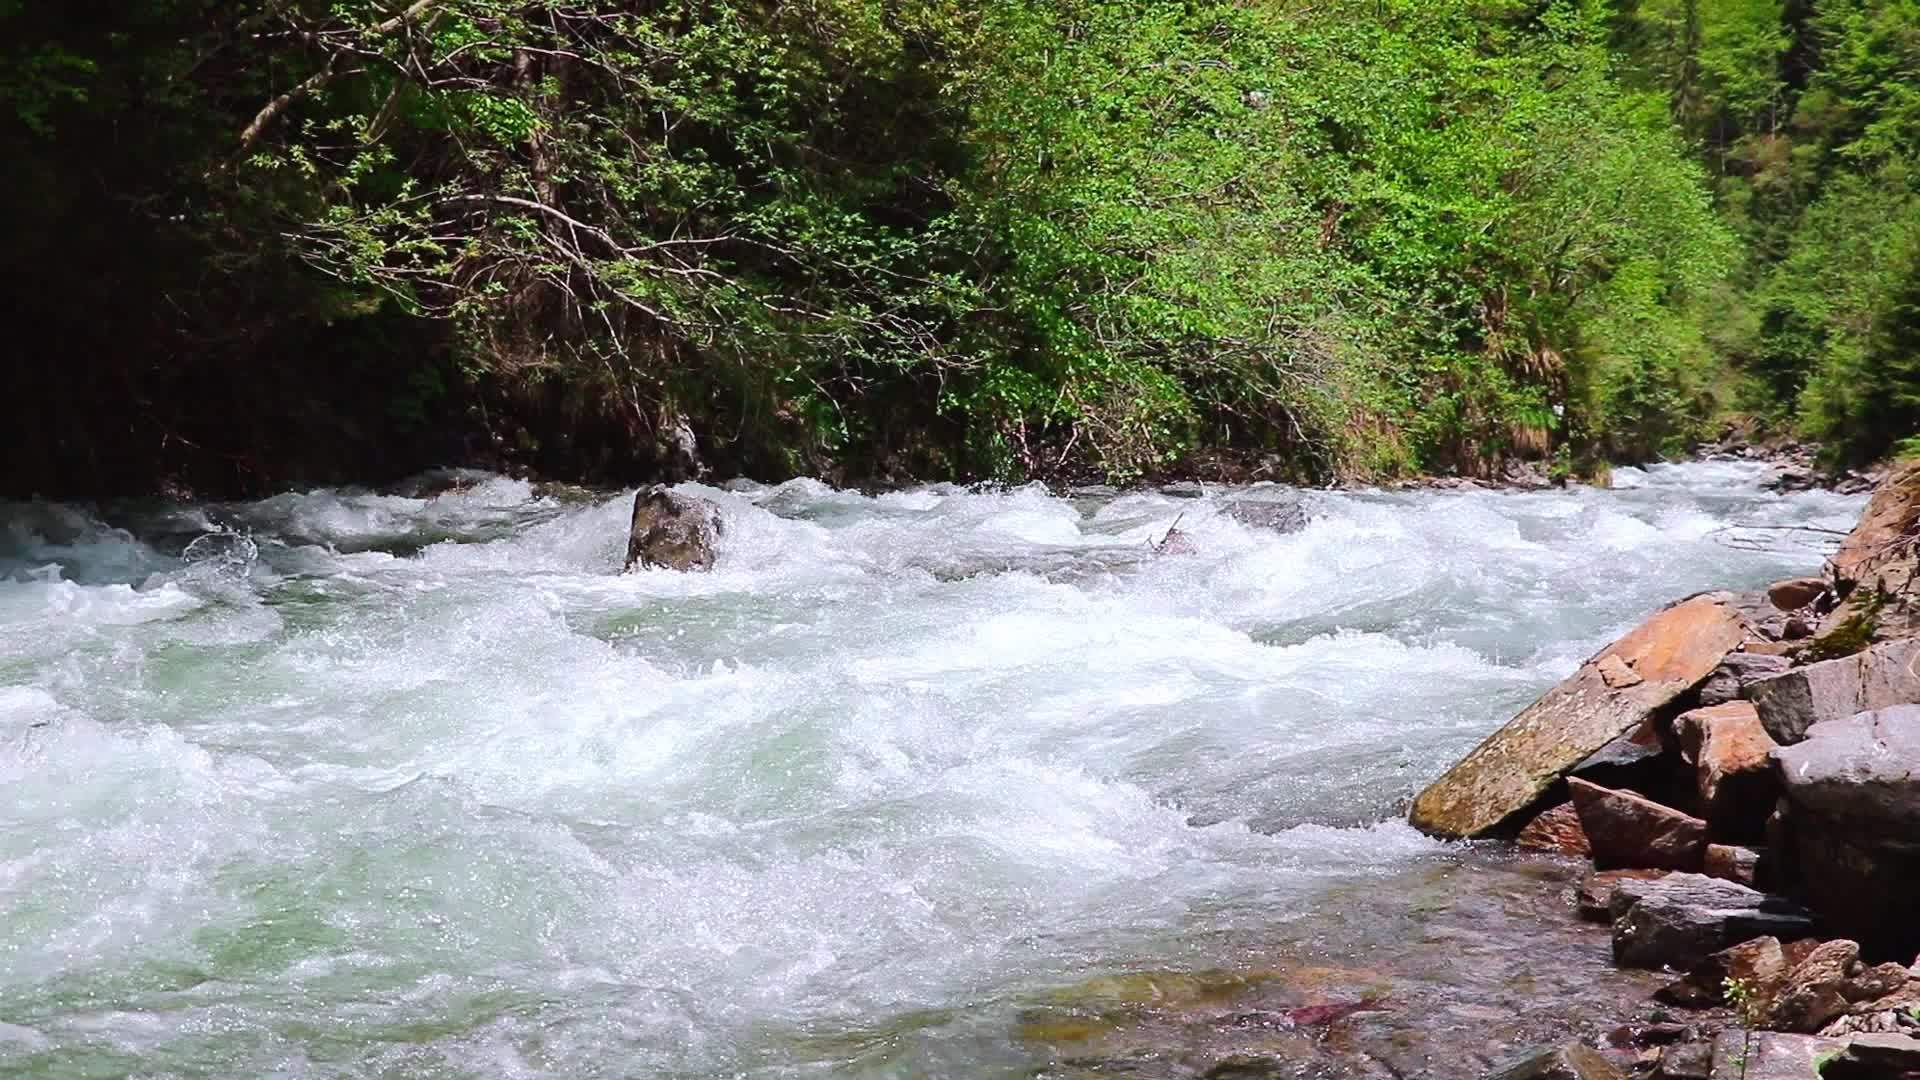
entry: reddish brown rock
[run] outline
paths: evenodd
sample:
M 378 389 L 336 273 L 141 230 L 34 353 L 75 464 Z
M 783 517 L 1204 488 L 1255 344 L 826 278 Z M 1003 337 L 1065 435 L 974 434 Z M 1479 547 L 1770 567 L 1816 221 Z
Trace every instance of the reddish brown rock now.
M 1763 833 L 1765 821 L 1779 793 L 1770 757 L 1777 744 L 1764 727 L 1752 702 L 1733 701 L 1685 713 L 1675 721 L 1674 728 L 1684 760 L 1695 767 L 1701 813 L 1719 834 L 1741 839 L 1755 839 Z
M 1774 584 L 1767 589 L 1768 600 L 1781 611 L 1790 612 L 1797 611 L 1814 603 L 1827 589 L 1827 583 L 1824 578 L 1810 577 L 1785 580 Z
M 1847 1012 L 1850 1003 L 1842 991 L 1850 969 L 1857 966 L 1859 946 L 1850 940 L 1833 940 L 1818 945 L 1806 959 L 1792 969 L 1782 990 L 1772 1006 L 1768 1025 L 1777 1030 L 1810 1034 Z
M 1571 803 L 1563 803 L 1540 813 L 1521 830 L 1514 843 L 1523 848 L 1584 857 L 1590 855 L 1591 849 L 1575 809 Z
M 1910 973 L 1902 965 L 1890 963 L 1868 966 L 1859 962 L 1859 946 L 1851 940 L 1838 939 L 1819 944 L 1802 962 L 1792 968 L 1771 1011 L 1770 1023 L 1780 1030 L 1813 1033 L 1852 1011 L 1869 1015 L 1907 987 Z
M 1760 853 L 1753 848 L 1733 845 L 1708 844 L 1703 855 L 1703 872 L 1708 876 L 1752 886 L 1756 881 Z
M 1692 871 L 1702 866 L 1707 838 L 1706 822 L 1629 792 L 1606 789 L 1574 777 L 1567 780 L 1573 801 L 1599 868 L 1637 867 Z
M 1844 588 L 1873 583 L 1877 578 L 1876 572 L 1889 564 L 1911 559 L 1914 552 L 1902 544 L 1920 528 L 1920 461 L 1910 461 L 1890 473 L 1876 490 L 1860 520 L 1828 562 L 1835 579 Z
M 1605 923 L 1611 921 L 1610 903 L 1614 890 L 1620 882 L 1632 880 L 1653 880 L 1667 875 L 1670 871 L 1653 869 L 1622 869 L 1590 872 L 1575 891 L 1575 902 L 1579 917 L 1587 921 Z
M 1543 798 L 1569 770 L 1624 733 L 1662 711 L 1701 682 L 1747 637 L 1748 624 L 1723 593 L 1695 597 L 1663 610 L 1607 648 L 1480 745 L 1418 796 L 1409 819 L 1427 833 L 1448 838 L 1478 837 L 1496 833 Z M 1623 667 L 1639 682 L 1617 687 Z M 1603 664 L 1614 674 L 1611 680 L 1600 671 Z
M 1783 947 L 1777 937 L 1763 936 L 1714 953 L 1689 968 L 1684 976 L 1657 992 L 1656 997 L 1664 1002 L 1690 1007 L 1709 1007 L 1724 1003 L 1728 980 L 1737 981 L 1760 1009 L 1767 1009 L 1786 982 L 1790 969 Z

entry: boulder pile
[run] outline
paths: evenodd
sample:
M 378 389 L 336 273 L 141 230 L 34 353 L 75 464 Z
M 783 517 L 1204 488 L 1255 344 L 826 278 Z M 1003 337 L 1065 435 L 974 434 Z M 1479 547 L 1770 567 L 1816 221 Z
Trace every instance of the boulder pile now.
M 1595 656 L 1418 795 L 1410 817 L 1415 826 L 1441 837 L 1513 839 L 1522 846 L 1592 859 L 1595 869 L 1577 899 L 1582 915 L 1611 923 L 1615 963 L 1679 973 L 1660 997 L 1670 1005 L 1733 1007 L 1746 1028 L 1769 1031 L 1766 1039 L 1675 1047 L 1672 1075 L 1775 1075 L 1807 1075 L 1806 1062 L 1833 1063 L 1819 1075 L 1920 1076 L 1920 671 L 1920 462 L 1891 471 L 1821 577 L 1781 581 L 1757 594 L 1701 594 L 1669 607 Z M 1569 1074 L 1564 1055 L 1551 1075 Z M 1739 1072 L 1724 1072 L 1737 1052 Z

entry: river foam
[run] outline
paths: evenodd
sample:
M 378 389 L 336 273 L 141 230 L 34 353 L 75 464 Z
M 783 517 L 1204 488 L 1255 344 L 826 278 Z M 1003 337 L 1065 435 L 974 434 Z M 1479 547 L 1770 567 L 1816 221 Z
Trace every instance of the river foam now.
M 727 529 L 711 575 L 618 574 L 631 495 L 586 496 L 474 473 L 443 495 L 318 492 L 185 508 L 13 505 L 0 544 L 0 645 L 0 1065 L 50 1076 L 113 1072 L 229 1076 L 910 1074 L 1017 1063 L 1010 1016 L 1048 987 L 1111 970 L 1210 964 L 1276 939 L 1352 933 L 1365 914 L 1327 909 L 1332 890 L 1456 855 L 1397 823 L 1419 785 L 1606 640 L 1675 595 L 1813 571 L 1831 537 L 1784 526 L 1847 527 L 1859 499 L 1761 493 L 1762 467 L 1727 463 L 1619 471 L 1616 491 L 1128 494 L 1059 498 L 1037 487 L 979 493 L 946 486 L 869 497 L 808 482 L 689 489 L 720 502 Z M 1312 520 L 1287 535 L 1241 522 L 1228 500 L 1301 498 Z M 1156 555 L 1151 545 L 1177 523 L 1193 553 Z

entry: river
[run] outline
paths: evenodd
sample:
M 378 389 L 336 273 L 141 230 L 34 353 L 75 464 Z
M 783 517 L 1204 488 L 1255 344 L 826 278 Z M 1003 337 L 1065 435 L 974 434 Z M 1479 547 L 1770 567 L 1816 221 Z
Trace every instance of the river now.
M 0 556 L 0 1073 L 40 1076 L 1067 1076 L 1091 1055 L 1155 1066 L 1206 1049 L 1187 1035 L 1113 1036 L 1116 1008 L 1136 1027 L 1260 984 L 1284 1007 L 1347 1002 L 1370 977 L 1422 1014 L 1377 1020 L 1383 1044 L 1451 1009 L 1465 1031 L 1511 1007 L 1512 964 L 1485 980 L 1446 971 L 1477 895 L 1504 914 L 1527 904 L 1514 882 L 1564 873 L 1422 838 L 1400 820 L 1417 788 L 1612 636 L 1678 595 L 1815 571 L 1832 536 L 1782 526 L 1850 527 L 1863 501 L 1824 493 L 1766 495 L 1759 465 L 1706 463 L 1619 470 L 1615 491 L 1051 493 L 937 487 L 868 497 L 811 483 L 695 489 L 721 502 L 726 528 L 713 574 L 618 573 L 631 495 L 558 491 L 482 474 L 435 497 L 320 491 L 239 504 L 7 505 Z M 1292 534 L 1241 523 L 1225 503 L 1300 498 L 1312 520 Z M 1151 551 L 1176 520 L 1191 553 Z M 1395 1070 L 1449 1075 L 1417 1049 Z

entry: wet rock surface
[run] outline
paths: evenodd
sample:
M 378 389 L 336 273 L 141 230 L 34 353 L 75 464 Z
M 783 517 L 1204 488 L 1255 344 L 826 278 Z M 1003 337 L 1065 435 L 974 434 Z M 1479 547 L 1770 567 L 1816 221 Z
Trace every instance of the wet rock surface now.
M 1280 946 L 1238 970 L 1191 973 L 1152 972 L 1096 978 L 1037 1000 L 1019 1016 L 1018 1041 L 1041 1059 L 1038 1077 L 1134 1076 L 1156 1078 L 1215 1076 L 1453 1078 L 1479 1076 L 1514 1066 L 1548 1048 L 1578 1042 L 1615 1069 L 1628 1065 L 1639 1051 L 1631 1047 L 1600 1049 L 1623 1019 L 1653 1016 L 1650 998 L 1661 977 L 1610 966 L 1605 931 L 1575 922 L 1561 898 L 1574 886 L 1578 869 L 1560 860 L 1464 853 L 1455 861 L 1383 880 L 1356 881 L 1351 888 L 1369 903 L 1350 905 L 1351 919 L 1370 921 L 1365 937 L 1344 933 Z M 1394 940 L 1395 946 L 1354 953 L 1317 945 L 1319 941 Z
M 1493 1073 L 1490 1080 L 1625 1080 L 1625 1073 L 1597 1049 L 1578 1043 L 1572 1043 L 1538 1053 L 1516 1064 Z
M 714 544 L 722 529 L 718 508 L 706 500 L 678 493 L 664 486 L 657 485 L 637 493 L 630 528 L 625 569 L 658 568 L 685 572 L 710 570 L 715 563 Z

